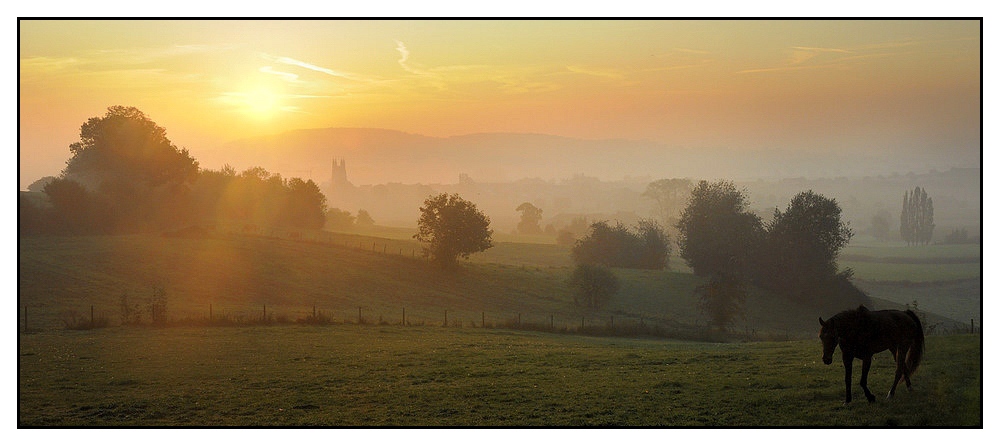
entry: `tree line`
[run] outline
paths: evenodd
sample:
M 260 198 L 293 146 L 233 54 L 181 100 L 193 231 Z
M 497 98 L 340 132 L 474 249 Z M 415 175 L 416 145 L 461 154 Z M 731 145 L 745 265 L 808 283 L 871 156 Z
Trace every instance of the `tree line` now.
M 228 165 L 218 170 L 203 170 L 187 150 L 176 147 L 166 136 L 166 131 L 135 107 L 111 106 L 104 116 L 91 118 L 81 126 L 79 141 L 70 145 L 71 156 L 60 176 L 46 178 L 43 185 L 32 185 L 44 193 L 48 203 L 40 203 L 26 199 L 19 200 L 19 232 L 23 234 L 64 233 L 69 234 L 116 233 L 164 231 L 199 225 L 213 225 L 218 221 L 242 222 L 249 227 L 269 227 L 278 226 L 320 230 L 325 222 L 326 199 L 314 181 L 297 178 L 285 179 L 258 166 L 238 173 Z

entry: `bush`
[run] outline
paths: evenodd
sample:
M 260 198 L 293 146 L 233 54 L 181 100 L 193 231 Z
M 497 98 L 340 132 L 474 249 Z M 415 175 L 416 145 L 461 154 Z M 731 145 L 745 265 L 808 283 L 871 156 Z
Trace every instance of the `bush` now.
M 592 224 L 590 233 L 585 237 L 577 241 L 571 253 L 576 264 L 590 264 L 614 267 L 658 270 L 667 268 L 669 256 L 671 251 L 669 238 L 660 225 L 652 221 L 643 220 L 633 229 L 629 229 L 619 222 L 614 227 L 603 221 Z

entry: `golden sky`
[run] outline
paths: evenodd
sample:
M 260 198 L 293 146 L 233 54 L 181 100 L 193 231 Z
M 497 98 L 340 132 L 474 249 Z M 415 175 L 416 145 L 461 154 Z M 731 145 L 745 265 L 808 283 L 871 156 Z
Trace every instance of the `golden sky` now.
M 355 127 L 385 128 L 431 136 L 447 136 L 483 132 L 532 132 L 591 139 L 616 138 L 653 140 L 680 147 L 725 147 L 734 150 L 769 148 L 801 150 L 945 150 L 980 151 L 981 34 L 979 21 L 824 21 L 570 21 L 429 21 L 425 20 L 333 21 L 163 21 L 28 20 L 19 22 L 19 155 L 21 188 L 44 175 L 57 175 L 69 156 L 68 145 L 78 140 L 79 126 L 88 118 L 102 115 L 110 105 L 136 106 L 164 128 L 175 145 L 188 148 L 194 156 L 232 140 L 302 128 Z

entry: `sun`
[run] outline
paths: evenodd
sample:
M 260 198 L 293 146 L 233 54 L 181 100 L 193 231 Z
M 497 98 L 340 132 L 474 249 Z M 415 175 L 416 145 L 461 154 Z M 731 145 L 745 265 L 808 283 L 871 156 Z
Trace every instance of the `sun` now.
M 281 109 L 281 94 L 272 89 L 265 87 L 259 87 L 245 92 L 240 95 L 243 108 L 245 113 L 252 117 L 259 119 L 268 119 L 274 117 Z

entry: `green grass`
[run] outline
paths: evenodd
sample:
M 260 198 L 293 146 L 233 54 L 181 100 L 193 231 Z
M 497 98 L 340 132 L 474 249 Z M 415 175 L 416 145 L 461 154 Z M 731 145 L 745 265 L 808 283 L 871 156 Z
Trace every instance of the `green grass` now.
M 181 328 L 161 329 L 117 328 L 95 331 L 52 331 L 21 335 L 18 354 L 18 426 L 978 426 L 982 426 L 981 339 L 977 336 L 928 337 L 927 353 L 911 392 L 901 391 L 893 401 L 884 400 L 893 368 L 886 352 L 876 356 L 869 383 L 880 399 L 871 405 L 862 400 L 843 407 L 842 366 L 823 366 L 819 340 L 741 344 L 717 344 L 588 337 L 475 329 L 341 325 L 321 327 Z M 862 397 L 855 383 L 855 399 Z

